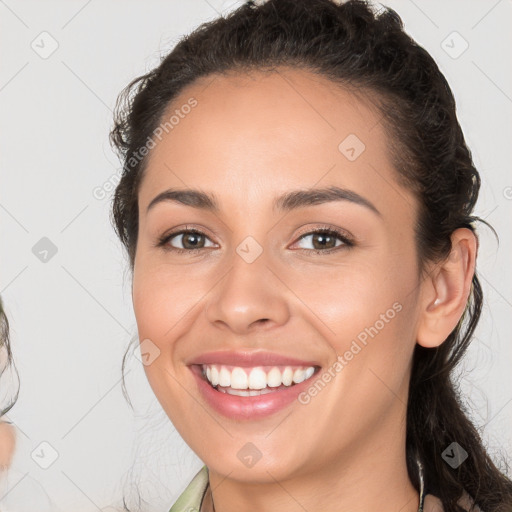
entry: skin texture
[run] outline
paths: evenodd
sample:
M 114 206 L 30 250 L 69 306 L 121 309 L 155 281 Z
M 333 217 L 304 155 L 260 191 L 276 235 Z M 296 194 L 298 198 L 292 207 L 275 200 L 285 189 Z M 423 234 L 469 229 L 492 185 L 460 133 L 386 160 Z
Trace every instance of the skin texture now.
M 169 113 L 193 96 L 199 104 L 153 147 L 139 193 L 139 231 L 133 277 L 133 301 L 140 340 L 150 339 L 161 353 L 145 370 L 151 387 L 177 430 L 208 467 L 216 512 L 281 510 L 289 512 L 344 511 L 417 512 L 419 497 L 407 475 L 405 455 L 405 415 L 412 354 L 416 343 L 432 348 L 443 342 L 461 318 L 470 290 L 477 247 L 474 235 L 467 229 L 458 230 L 452 235 L 453 251 L 446 261 L 430 265 L 422 278 L 417 267 L 413 227 L 418 203 L 411 193 L 399 185 L 387 149 L 389 144 L 376 109 L 325 79 L 305 71 L 284 68 L 268 74 L 209 76 L 190 84 L 173 103 Z M 216 350 L 266 350 L 317 362 L 327 370 L 365 328 L 372 326 L 396 302 L 402 308 L 307 405 L 296 403 L 259 421 L 235 421 L 215 413 L 201 397 L 187 363 L 204 352 Z M 328 202 L 285 213 L 272 211 L 272 198 L 292 190 L 333 186 L 351 189 L 372 202 L 381 214 L 349 201 Z M 170 187 L 198 189 L 215 195 L 221 208 L 217 214 L 172 202 L 160 203 L 147 212 L 151 199 Z M 163 234 L 187 225 L 205 232 L 202 250 L 179 254 L 155 245 Z M 324 225 L 347 231 L 356 244 L 327 253 L 315 254 L 314 235 L 303 236 Z M 236 247 L 249 235 L 264 249 L 261 255 L 250 265 L 236 253 Z M 366 149 L 352 162 L 337 147 L 350 134 L 356 134 Z M 241 463 L 236 453 L 251 441 L 263 455 L 251 469 Z M 179 234 L 166 245 L 184 248 L 187 241 Z

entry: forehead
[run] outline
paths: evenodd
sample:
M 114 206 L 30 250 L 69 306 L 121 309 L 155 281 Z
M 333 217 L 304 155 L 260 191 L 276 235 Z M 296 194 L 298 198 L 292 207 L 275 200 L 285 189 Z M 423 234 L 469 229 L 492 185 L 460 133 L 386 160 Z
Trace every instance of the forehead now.
M 381 123 L 379 111 L 361 94 L 355 95 L 325 78 L 303 70 L 282 68 L 269 72 L 234 73 L 210 75 L 201 78 L 185 88 L 168 107 L 161 121 L 161 127 L 167 122 L 167 129 L 150 152 L 139 195 L 141 209 L 148 205 L 152 198 L 166 188 L 176 187 L 189 188 L 195 187 L 212 192 L 227 207 L 261 208 L 263 200 L 272 203 L 272 198 L 291 189 L 336 185 L 355 190 L 368 197 L 377 205 L 403 197 L 407 192 L 399 188 L 388 150 L 387 136 Z

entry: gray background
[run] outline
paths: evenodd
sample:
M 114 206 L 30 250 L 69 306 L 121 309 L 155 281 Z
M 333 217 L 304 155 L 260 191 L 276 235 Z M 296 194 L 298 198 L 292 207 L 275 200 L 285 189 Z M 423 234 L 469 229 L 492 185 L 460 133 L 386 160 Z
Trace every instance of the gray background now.
M 0 289 L 12 327 L 13 352 L 22 383 L 18 403 L 6 417 L 17 426 L 18 446 L 11 471 L 0 492 L 0 510 L 35 511 L 55 510 L 94 511 L 116 502 L 123 491 L 130 497 L 131 479 L 139 483 L 148 511 L 166 512 L 201 464 L 173 428 L 151 392 L 139 361 L 132 356 L 128 365 L 127 387 L 136 409 L 134 415 L 122 395 L 120 365 L 124 349 L 136 332 L 126 260 L 108 222 L 109 199 L 120 165 L 107 142 L 114 102 L 119 91 L 132 79 L 157 64 L 181 35 L 241 3 L 208 0 L 178 1 L 44 1 L 0 0 L 0 37 L 2 52 L 0 75 L 1 162 L 0 193 Z M 484 183 L 476 212 L 492 224 L 500 236 L 500 246 L 486 227 L 479 226 L 481 247 L 477 266 L 485 292 L 484 312 L 473 344 L 462 368 L 470 372 L 460 378 L 483 437 L 492 454 L 501 448 L 510 462 L 512 454 L 512 347 L 510 336 L 512 310 L 511 241 L 510 223 L 512 210 L 511 138 L 512 82 L 510 67 L 512 40 L 510 29 L 512 1 L 447 1 L 394 0 L 385 3 L 399 11 L 408 32 L 431 53 L 444 72 L 456 96 L 460 121 Z M 9 395 L 9 375 L 1 379 L 0 396 Z

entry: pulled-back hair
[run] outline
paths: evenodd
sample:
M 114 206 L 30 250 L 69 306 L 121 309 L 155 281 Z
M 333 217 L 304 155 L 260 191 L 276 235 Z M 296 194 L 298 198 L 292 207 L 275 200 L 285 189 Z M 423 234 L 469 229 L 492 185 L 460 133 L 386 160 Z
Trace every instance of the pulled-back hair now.
M 450 255 L 451 233 L 464 226 L 475 233 L 475 221 L 486 222 L 472 214 L 479 193 L 480 179 L 456 116 L 455 101 L 447 81 L 430 55 L 404 32 L 402 21 L 395 11 L 385 7 L 378 12 L 366 2 L 359 0 L 336 3 L 331 0 L 270 0 L 259 5 L 250 0 L 226 16 L 203 24 L 179 42 L 157 67 L 132 81 L 118 98 L 111 138 L 123 161 L 123 174 L 115 192 L 111 213 L 115 230 L 126 249 L 133 270 L 138 232 L 138 190 L 148 157 L 135 158 L 159 125 L 169 105 L 188 84 L 211 74 L 272 70 L 282 66 L 305 70 L 329 79 L 335 84 L 370 100 L 379 110 L 390 144 L 392 158 L 398 181 L 414 193 L 419 207 L 415 232 L 418 264 L 424 278 L 428 263 L 440 264 Z M 408 399 L 406 445 L 408 473 L 412 482 L 419 490 L 420 480 L 417 459 L 423 466 L 426 491 L 439 497 L 446 512 L 464 511 L 457 502 L 466 491 L 483 512 L 512 511 L 512 481 L 492 461 L 476 428 L 468 416 L 453 378 L 453 370 L 466 352 L 481 313 L 483 299 L 481 285 L 475 271 L 467 306 L 457 326 L 440 346 L 433 348 L 415 347 Z M 467 459 L 455 470 L 443 460 L 442 453 L 454 441 L 468 453 Z

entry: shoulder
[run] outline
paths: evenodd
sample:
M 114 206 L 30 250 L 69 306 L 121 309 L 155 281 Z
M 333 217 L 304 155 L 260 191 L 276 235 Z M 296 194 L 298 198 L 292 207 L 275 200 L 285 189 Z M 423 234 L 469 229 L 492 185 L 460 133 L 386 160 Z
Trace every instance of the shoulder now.
M 442 503 L 439 498 L 431 494 L 427 494 L 425 497 L 424 503 L 423 512 L 444 512 L 444 509 Z
M 481 508 L 478 505 L 474 504 L 474 502 L 470 495 L 465 491 L 464 491 L 461 497 L 458 501 L 458 504 L 462 507 L 467 511 L 471 510 L 471 512 L 482 512 Z M 470 508 L 473 506 L 475 508 Z
M 444 508 L 441 500 L 437 497 L 431 494 L 427 494 L 425 497 L 423 512 L 444 512 Z M 458 503 L 463 509 L 467 511 L 471 510 L 473 512 L 483 512 L 476 504 L 472 510 L 471 508 L 473 501 L 469 494 L 465 490 L 461 497 L 458 501 Z

